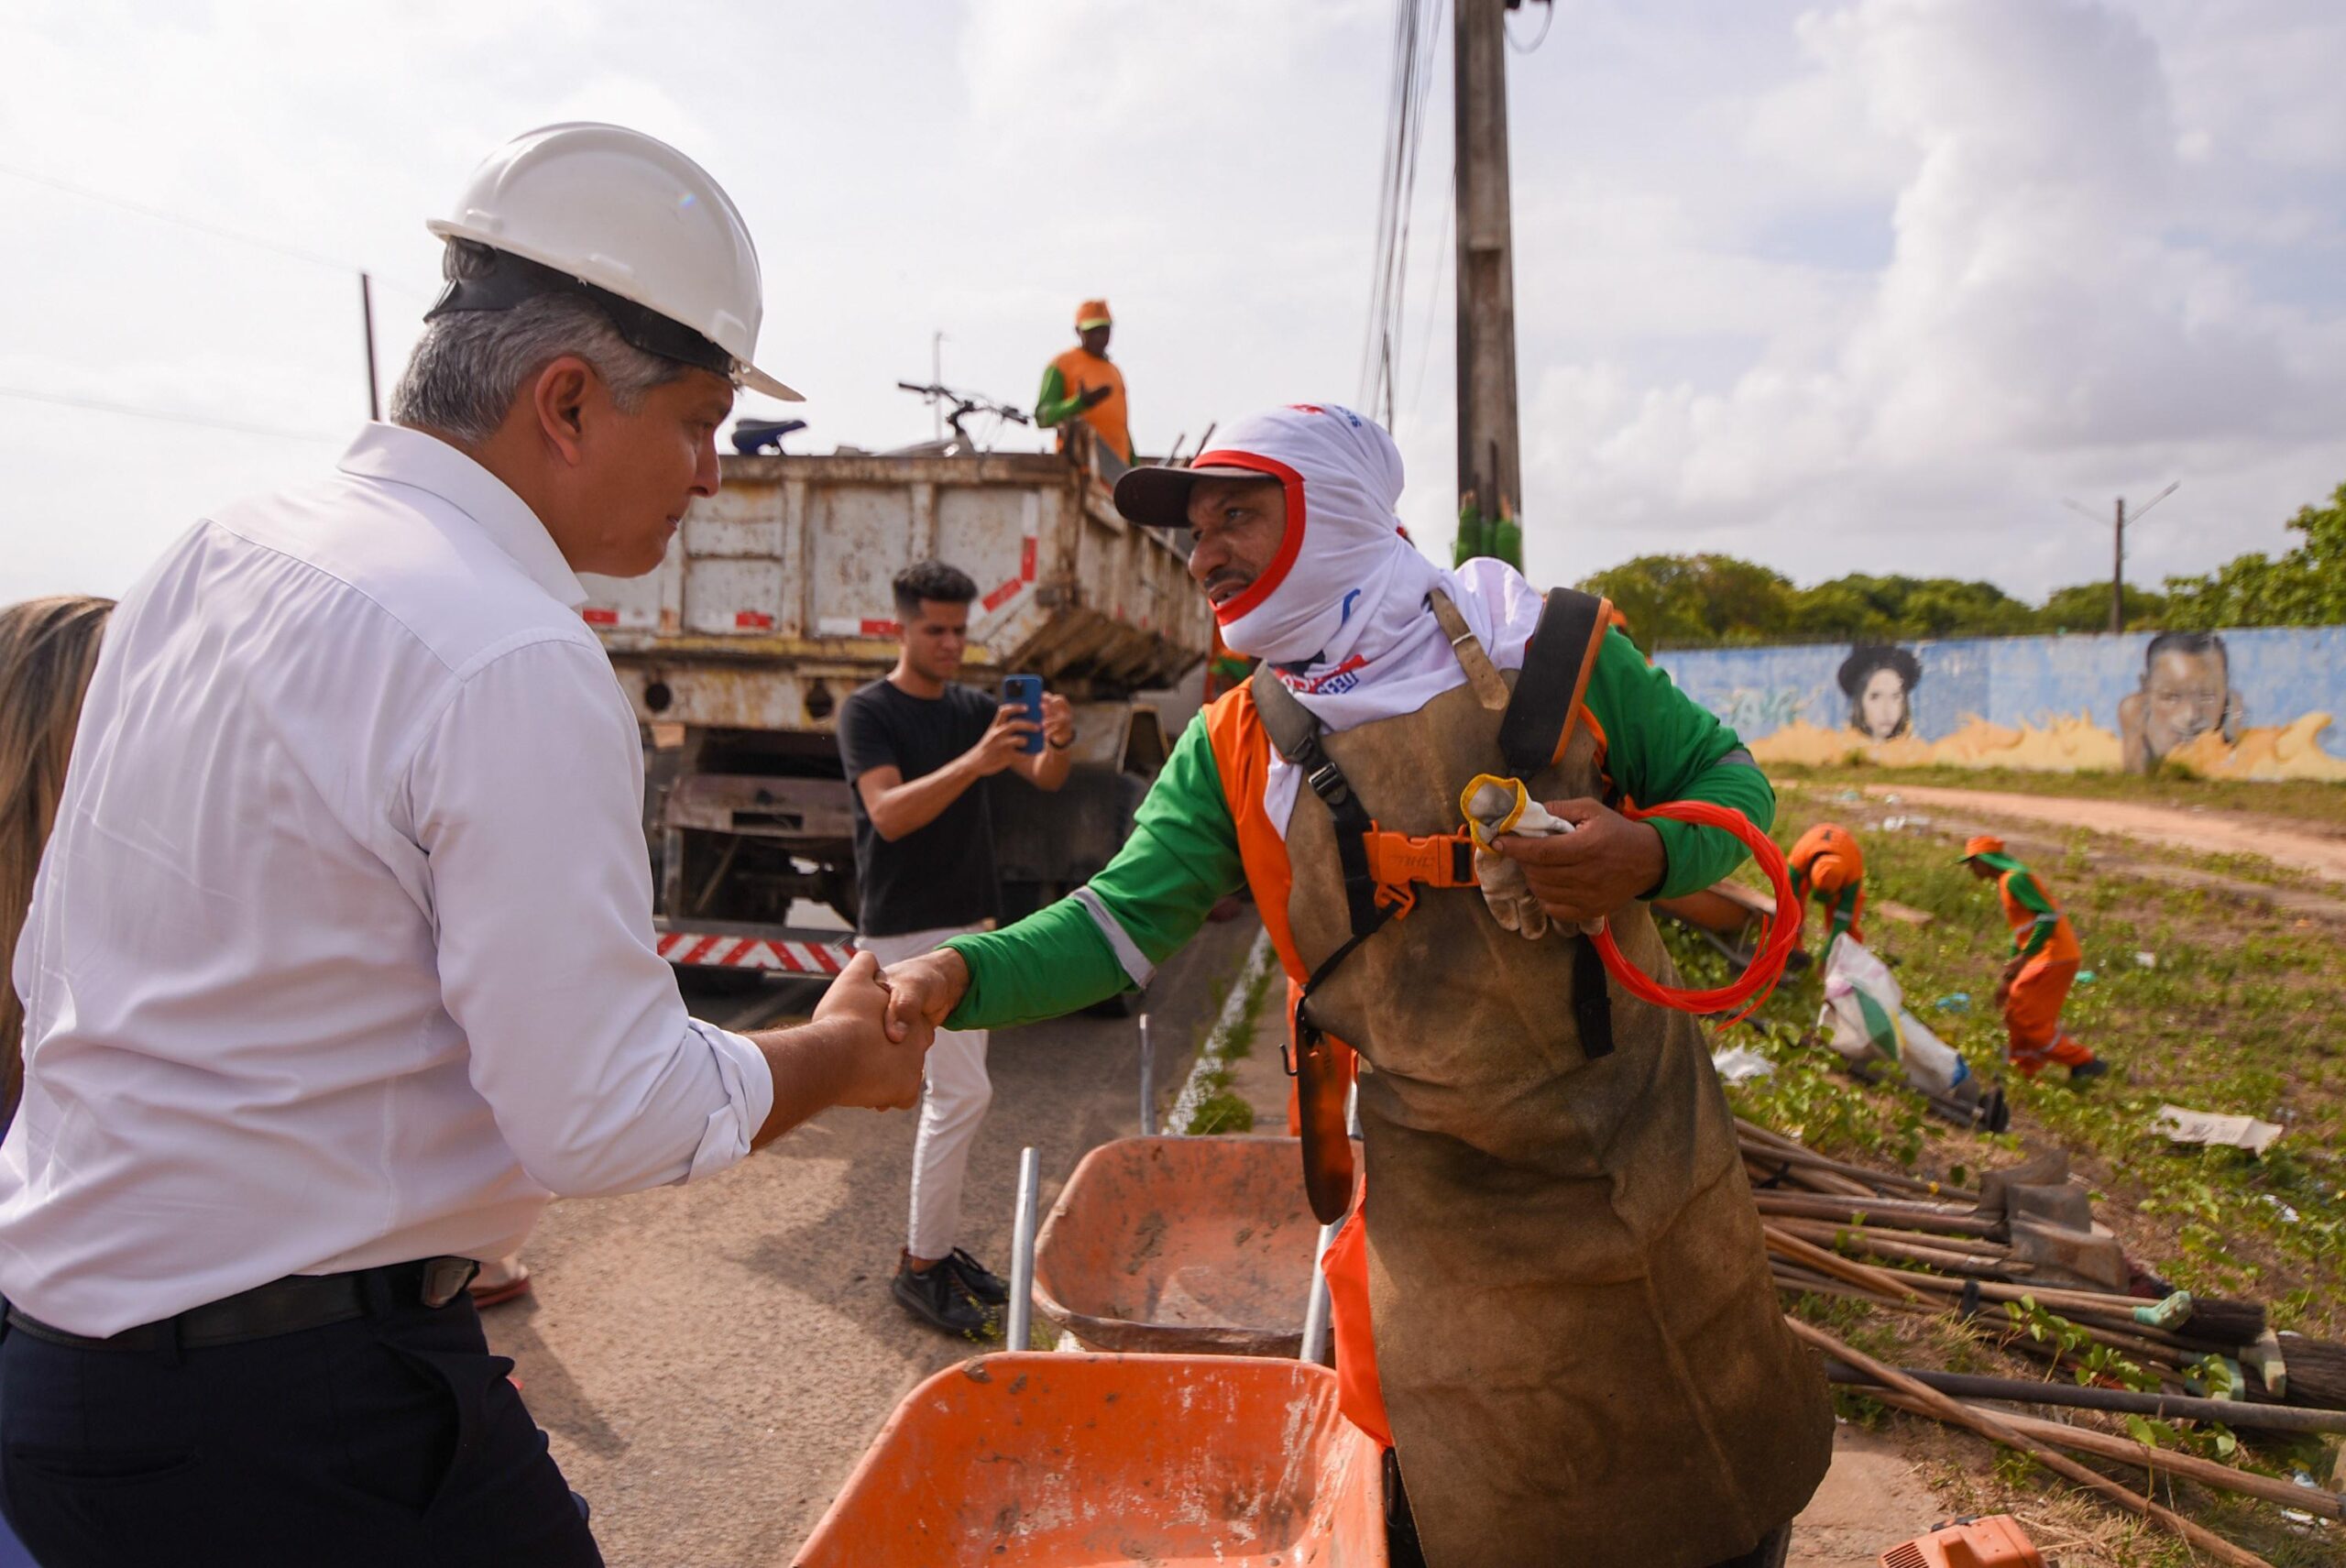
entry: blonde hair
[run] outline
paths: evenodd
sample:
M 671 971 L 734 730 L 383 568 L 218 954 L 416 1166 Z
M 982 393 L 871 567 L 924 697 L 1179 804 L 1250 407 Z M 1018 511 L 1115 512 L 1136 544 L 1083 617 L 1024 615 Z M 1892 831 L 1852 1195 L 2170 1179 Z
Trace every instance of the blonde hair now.
M 0 610 L 0 1128 L 12 1119 L 21 1089 L 23 1010 L 8 975 L 26 916 L 40 855 L 55 819 L 82 705 L 94 667 L 101 633 L 114 601 L 84 596 L 59 596 L 31 600 Z

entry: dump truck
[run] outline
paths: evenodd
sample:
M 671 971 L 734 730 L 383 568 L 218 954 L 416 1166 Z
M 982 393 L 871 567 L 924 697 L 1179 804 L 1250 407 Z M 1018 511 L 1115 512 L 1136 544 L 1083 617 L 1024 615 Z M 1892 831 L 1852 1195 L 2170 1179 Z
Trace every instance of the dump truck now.
M 1079 436 L 1065 453 L 979 453 L 959 444 L 906 453 L 724 456 L 720 493 L 694 501 L 658 570 L 639 579 L 586 577 L 585 618 L 601 637 L 642 729 L 646 751 L 645 828 L 653 871 L 660 951 L 678 965 L 820 973 L 841 966 L 857 910 L 850 793 L 835 747 L 833 718 L 847 696 L 891 670 L 898 652 L 891 579 L 906 565 L 932 556 L 959 567 L 979 584 L 964 682 L 996 688 L 1007 674 L 1036 674 L 1074 705 L 1078 735 L 1069 779 L 1053 795 L 1005 779 L 990 790 L 1005 916 L 1014 917 L 1078 885 L 1113 856 L 1179 729 L 1194 714 L 1211 629 L 1209 607 L 1187 576 L 1178 543 L 1119 516 L 1091 443 Z

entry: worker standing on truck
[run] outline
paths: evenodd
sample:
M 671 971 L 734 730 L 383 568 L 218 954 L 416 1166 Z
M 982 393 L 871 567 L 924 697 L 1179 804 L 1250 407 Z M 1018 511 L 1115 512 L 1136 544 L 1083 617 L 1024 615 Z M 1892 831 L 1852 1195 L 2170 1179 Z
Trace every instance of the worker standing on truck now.
M 1796 897 L 1801 901 L 1804 926 L 1807 905 L 1813 901 L 1827 910 L 1824 948 L 1828 954 L 1833 941 L 1845 932 L 1859 942 L 1864 940 L 1859 927 L 1865 902 L 1863 855 L 1856 837 L 1844 828 L 1830 822 L 1812 826 L 1796 842 L 1785 860 Z
M 1065 422 L 1079 415 L 1119 461 L 1127 466 L 1138 461 L 1129 432 L 1124 382 L 1120 369 L 1106 356 L 1113 323 L 1106 301 L 1090 299 L 1078 307 L 1075 323 L 1080 343 L 1058 355 L 1047 367 L 1036 402 L 1036 423 L 1044 428 L 1061 428 L 1061 448 L 1066 446 Z
M 14 970 L 26 1002 L 24 1099 L 0 1151 L 0 1500 L 28 1549 L 46 1567 L 600 1564 L 588 1524 L 465 1293 L 479 1260 L 510 1254 L 553 1195 L 615 1194 L 711 1176 L 829 1105 L 910 1105 L 926 1031 L 889 1023 L 875 961 L 859 955 L 803 1026 L 740 1036 L 692 1019 L 653 941 L 640 730 L 603 650 L 578 617 L 580 572 L 637 576 L 656 567 L 689 503 L 718 489 L 716 438 L 740 384 L 793 395 L 751 363 L 762 305 L 755 248 L 727 193 L 680 152 L 621 127 L 572 123 L 523 135 L 489 157 L 440 222 L 446 284 L 390 400 L 391 422 L 367 425 L 330 474 L 199 521 L 129 590 L 106 630 Z
M 2104 1075 L 2110 1069 L 2061 1025 L 2060 1015 L 2083 959 L 2076 931 L 2034 873 L 2010 854 L 2002 839 L 1982 835 L 1968 839 L 1960 861 L 1977 878 L 1996 882 L 2000 904 L 2012 933 L 2012 953 L 2000 974 L 1993 999 L 2006 1020 L 2009 1062 L 2023 1075 L 2034 1079 L 2049 1062 L 2067 1066 L 2071 1081 L 2085 1081 Z
M 839 709 L 835 731 L 852 800 L 859 900 L 857 948 L 888 964 L 928 952 L 948 938 L 994 927 L 1000 899 L 988 801 L 990 781 L 1006 771 L 1046 791 L 1057 791 L 1068 778 L 1075 733 L 1071 707 L 1058 694 L 1043 695 L 1039 725 L 1021 705 L 1004 703 L 956 681 L 967 652 L 969 611 L 978 589 L 966 573 L 932 560 L 902 571 L 892 585 L 901 629 L 899 661 L 888 675 L 852 693 Z M 973 1142 L 991 1102 L 986 1028 L 938 1031 L 930 1051 L 914 1149 L 907 1241 L 890 1288 L 908 1312 L 950 1333 L 979 1336 L 1008 1296 L 1007 1284 L 959 1245 L 963 1184 Z
M 1369 1179 L 1329 1264 L 1342 1404 L 1355 1424 L 1390 1444 L 1428 1562 L 1448 1568 L 1558 1563 L 1670 1568 L 1781 1563 L 1790 1525 L 1826 1469 L 1833 1420 L 1818 1367 L 1784 1328 L 1729 1114 L 1695 1021 L 1609 985 L 1580 923 L 1606 919 L 1631 963 L 1674 979 L 1643 899 L 1710 885 L 1746 853 L 1729 832 L 1619 815 L 1606 801 L 1709 800 L 1767 825 L 1773 793 L 1736 737 L 1606 627 L 1600 600 L 1562 590 L 1543 600 L 1512 568 L 1485 558 L 1440 571 L 1398 532 L 1402 462 L 1387 433 L 1349 410 L 1315 403 L 1243 420 L 1189 468 L 1136 467 L 1114 491 L 1128 520 L 1195 532 L 1189 564 L 1232 648 L 1266 663 L 1183 733 L 1117 858 L 1079 893 L 1003 931 L 960 938 L 887 973 L 896 1007 L 955 1027 L 999 1026 L 1069 1012 L 1138 984 L 1196 931 L 1214 900 L 1248 883 L 1299 1003 L 1305 1063 L 1322 1031 L 1355 1046 Z M 1479 853 L 1459 828 L 1464 787 L 1506 767 L 1516 691 L 1539 747 L 1530 785 L 1572 831 Z M 1317 1068 L 1304 1106 L 1308 1169 L 1343 1142 L 1340 1082 L 1332 1143 Z

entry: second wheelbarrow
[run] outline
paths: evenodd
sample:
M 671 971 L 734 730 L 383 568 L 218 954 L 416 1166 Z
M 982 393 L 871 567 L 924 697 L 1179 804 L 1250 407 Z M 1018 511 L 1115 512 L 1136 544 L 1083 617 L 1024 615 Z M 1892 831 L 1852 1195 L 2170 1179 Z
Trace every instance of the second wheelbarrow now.
M 1128 1137 L 1094 1147 L 1077 1166 L 1039 1234 L 1035 1262 L 1035 1303 L 1047 1318 L 1091 1349 L 1168 1354 L 1212 1354 L 1295 1357 L 1299 1352 L 1319 1231 L 1303 1186 L 1299 1140 L 1255 1136 Z

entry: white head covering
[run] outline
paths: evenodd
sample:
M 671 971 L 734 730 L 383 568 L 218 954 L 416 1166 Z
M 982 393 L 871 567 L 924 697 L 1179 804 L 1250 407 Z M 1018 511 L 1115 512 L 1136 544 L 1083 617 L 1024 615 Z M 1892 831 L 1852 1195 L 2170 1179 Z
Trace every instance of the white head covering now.
M 1284 683 L 1332 731 L 1413 711 L 1467 679 L 1427 601 L 1436 587 L 1450 597 L 1498 669 L 1518 668 L 1541 608 L 1540 596 L 1513 568 L 1485 558 L 1447 573 L 1422 556 L 1403 534 L 1395 509 L 1403 486 L 1404 467 L 1392 438 L 1374 422 L 1335 403 L 1292 405 L 1247 417 L 1230 427 L 1221 446 L 1195 457 L 1194 467 L 1245 468 L 1279 479 L 1285 488 L 1288 523 L 1277 555 L 1252 586 L 1216 610 L 1224 641 L 1233 651 L 1267 660 Z M 1283 832 L 1299 778 L 1275 751 L 1265 796 L 1271 819 Z
M 1279 479 L 1285 488 L 1288 523 L 1277 556 L 1247 590 L 1217 609 L 1224 641 L 1233 651 L 1284 665 L 1339 666 L 1353 659 L 1373 659 L 1411 622 L 1425 619 L 1422 600 L 1440 575 L 1403 537 L 1395 510 L 1403 484 L 1404 466 L 1390 435 L 1374 422 L 1337 404 L 1299 404 L 1261 412 L 1235 422 L 1219 448 L 1197 456 L 1193 467 L 1246 467 Z

